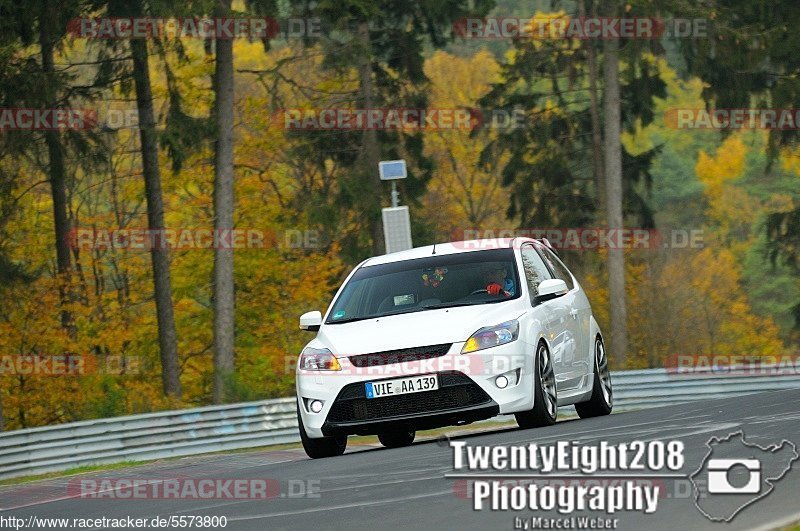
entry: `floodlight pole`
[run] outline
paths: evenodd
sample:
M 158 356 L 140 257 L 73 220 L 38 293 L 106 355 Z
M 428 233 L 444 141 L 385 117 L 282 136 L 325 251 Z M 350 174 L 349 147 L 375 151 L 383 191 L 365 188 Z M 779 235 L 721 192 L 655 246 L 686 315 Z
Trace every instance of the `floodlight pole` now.
M 391 193 L 392 207 L 395 208 L 399 206 L 399 194 L 397 190 L 396 184 L 396 180 L 392 180 L 391 182 L 392 188 Z

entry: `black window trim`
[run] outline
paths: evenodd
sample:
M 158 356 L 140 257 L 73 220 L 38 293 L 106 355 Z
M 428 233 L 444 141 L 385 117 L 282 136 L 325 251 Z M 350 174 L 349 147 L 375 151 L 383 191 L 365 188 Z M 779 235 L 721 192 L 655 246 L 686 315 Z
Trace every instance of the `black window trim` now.
M 522 260 L 522 252 L 526 250 L 526 247 L 530 247 L 539 258 L 544 265 L 546 270 L 550 275 L 552 280 L 559 278 L 554 274 L 545 258 L 541 254 L 536 247 L 535 242 L 524 242 L 520 247 L 520 260 Z M 550 298 L 541 298 L 538 294 L 531 299 L 529 292 L 529 298 L 531 307 L 536 307 L 552 299 Z M 526 279 L 526 284 L 528 284 L 527 277 L 525 277 L 524 266 L 523 267 L 520 275 Z M 530 285 L 527 286 L 530 293 Z
M 558 276 L 551 266 L 549 258 L 545 255 L 544 246 L 542 243 L 537 241 L 533 246 L 537 251 L 548 270 L 554 278 L 558 279 Z M 572 288 L 567 291 L 570 293 L 577 290 L 578 286 L 577 280 L 574 276 L 569 268 L 561 261 L 557 254 L 551 251 L 553 255 L 570 275 L 572 284 Z

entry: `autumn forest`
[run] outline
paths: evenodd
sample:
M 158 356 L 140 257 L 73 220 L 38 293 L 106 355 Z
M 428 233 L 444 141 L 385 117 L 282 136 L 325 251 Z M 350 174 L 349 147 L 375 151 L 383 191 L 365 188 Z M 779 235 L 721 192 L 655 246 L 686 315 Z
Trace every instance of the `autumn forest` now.
M 800 353 L 800 154 L 795 127 L 727 126 L 697 120 L 698 112 L 714 109 L 793 109 L 800 98 L 796 2 L 779 1 L 769 14 L 749 0 L 725 1 L 634 0 L 629 2 L 498 0 L 277 1 L 37 0 L 23 7 L 9 0 L 0 0 L 0 429 L 6 430 L 152 411 L 293 395 L 296 357 L 310 336 L 296 325 L 301 312 L 325 309 L 344 276 L 361 260 L 384 252 L 380 209 L 391 204 L 389 185 L 377 179 L 377 161 L 406 159 L 409 176 L 398 184 L 401 202 L 410 207 L 414 245 L 452 240 L 468 231 L 489 236 L 515 230 L 617 227 L 645 229 L 658 243 L 641 248 L 564 247 L 558 251 L 586 289 L 601 327 L 610 332 L 612 370 L 661 367 L 675 354 L 770 356 Z M 700 33 L 652 38 L 543 38 L 535 33 L 489 34 L 469 21 L 513 16 L 549 29 L 598 11 L 603 15 L 708 21 Z M 139 37 L 104 35 L 96 20 L 141 17 L 158 20 L 209 16 L 269 20 L 267 34 L 222 37 L 185 35 L 169 29 Z M 325 126 L 319 109 L 428 109 L 429 120 L 382 127 Z M 60 124 L 27 127 L 23 110 L 70 109 Z M 467 111 L 468 125 L 448 119 L 444 111 Z M 32 113 L 34 123 L 60 119 Z

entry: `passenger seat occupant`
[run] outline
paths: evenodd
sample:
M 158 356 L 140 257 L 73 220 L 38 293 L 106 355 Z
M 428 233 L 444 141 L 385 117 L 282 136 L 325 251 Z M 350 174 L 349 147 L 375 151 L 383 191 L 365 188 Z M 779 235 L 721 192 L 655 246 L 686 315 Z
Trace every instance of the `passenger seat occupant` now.
M 515 287 L 513 279 L 507 277 L 507 272 L 504 266 L 497 264 L 495 265 L 487 265 L 482 268 L 483 279 L 486 285 L 485 289 L 489 295 L 501 295 L 508 297 L 515 295 Z

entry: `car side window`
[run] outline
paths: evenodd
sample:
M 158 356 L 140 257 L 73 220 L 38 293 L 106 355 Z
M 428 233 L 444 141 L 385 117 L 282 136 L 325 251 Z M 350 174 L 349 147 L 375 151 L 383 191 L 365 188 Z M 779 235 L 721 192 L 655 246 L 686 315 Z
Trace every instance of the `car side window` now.
M 521 248 L 521 256 L 525 278 L 528 284 L 532 305 L 535 301 L 535 298 L 538 294 L 538 286 L 542 281 L 553 278 L 546 266 L 541 257 L 531 245 L 526 245 Z
M 573 290 L 574 286 L 573 278 L 569 271 L 555 254 L 550 249 L 543 247 L 539 248 L 542 255 L 556 276 L 556 278 L 563 280 L 566 284 L 568 289 Z

